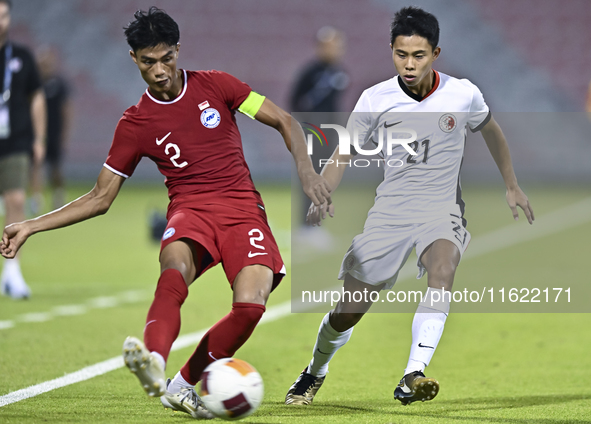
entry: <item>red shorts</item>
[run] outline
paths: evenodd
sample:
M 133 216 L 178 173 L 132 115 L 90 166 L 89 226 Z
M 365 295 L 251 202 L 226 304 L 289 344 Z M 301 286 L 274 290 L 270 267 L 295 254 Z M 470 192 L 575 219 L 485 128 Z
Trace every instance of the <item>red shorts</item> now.
M 167 214 L 168 223 L 161 244 L 161 252 L 169 243 L 181 239 L 189 239 L 203 246 L 208 252 L 211 257 L 207 258 L 198 265 L 199 273 L 197 277 L 210 268 L 221 262 L 229 282 L 232 285 L 236 276 L 244 267 L 257 264 L 269 267 L 274 273 L 273 289 L 279 284 L 286 271 L 278 248 L 269 226 L 262 202 L 253 202 L 251 206 L 243 203 L 238 208 L 223 204 L 204 204 L 184 202 L 171 204 Z

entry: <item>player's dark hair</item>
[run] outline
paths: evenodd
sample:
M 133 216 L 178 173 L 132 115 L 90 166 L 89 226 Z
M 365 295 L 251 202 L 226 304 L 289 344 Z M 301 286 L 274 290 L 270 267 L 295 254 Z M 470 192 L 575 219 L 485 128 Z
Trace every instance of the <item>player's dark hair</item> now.
M 12 8 L 12 1 L 10 0 L 0 0 L 0 3 L 4 3 L 8 5 L 10 11 Z
M 439 38 L 439 26 L 437 18 L 431 14 L 418 7 L 412 6 L 400 9 L 395 15 L 391 25 L 390 38 L 392 46 L 397 36 L 408 36 L 417 35 L 426 39 L 434 50 L 438 46 Z
M 176 22 L 163 10 L 153 6 L 147 12 L 139 10 L 134 13 L 135 20 L 131 22 L 123 29 L 128 43 L 134 52 L 140 49 L 157 46 L 161 44 L 169 46 L 174 46 L 179 42 L 180 36 L 179 28 Z

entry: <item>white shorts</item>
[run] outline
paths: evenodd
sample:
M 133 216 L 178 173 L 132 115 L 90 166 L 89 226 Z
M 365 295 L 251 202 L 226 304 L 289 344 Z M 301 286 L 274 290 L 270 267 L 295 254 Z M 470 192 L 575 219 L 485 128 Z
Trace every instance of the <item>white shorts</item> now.
M 409 224 L 403 225 L 381 226 L 365 229 L 363 233 L 356 236 L 344 257 L 338 278 L 342 280 L 348 274 L 360 281 L 373 285 L 379 285 L 386 282 L 384 289 L 392 289 L 397 279 L 398 273 L 407 260 L 414 247 L 418 256 L 417 265 L 419 272 L 416 279 L 422 278 L 426 270 L 420 260 L 423 251 L 436 240 L 443 239 L 453 242 L 458 248 L 462 256 L 471 239 L 471 235 L 462 224 L 462 220 L 454 216 L 447 216 L 440 219 L 421 224 Z

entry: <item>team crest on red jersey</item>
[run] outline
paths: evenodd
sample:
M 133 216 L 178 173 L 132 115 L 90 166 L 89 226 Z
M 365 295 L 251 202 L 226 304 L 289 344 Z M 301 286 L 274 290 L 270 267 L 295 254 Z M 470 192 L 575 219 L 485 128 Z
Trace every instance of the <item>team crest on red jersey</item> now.
M 457 125 L 457 121 L 456 117 L 452 114 L 447 113 L 447 114 L 442 115 L 439 120 L 439 126 L 441 130 L 447 133 L 451 132 L 455 129 Z
M 201 117 L 201 122 L 206 128 L 211 129 L 216 128 L 219 124 L 221 120 L 220 112 L 214 108 L 207 108 L 202 112 Z
M 171 237 L 175 234 L 175 228 L 173 227 L 171 227 L 167 229 L 163 235 L 162 239 L 163 241 L 166 240 Z

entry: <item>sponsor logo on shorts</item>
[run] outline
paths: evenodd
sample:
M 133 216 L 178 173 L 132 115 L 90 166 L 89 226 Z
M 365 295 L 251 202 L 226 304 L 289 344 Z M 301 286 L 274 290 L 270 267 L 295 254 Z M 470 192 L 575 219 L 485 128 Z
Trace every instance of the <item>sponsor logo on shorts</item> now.
M 452 114 L 449 113 L 442 115 L 439 120 L 439 126 L 441 130 L 447 133 L 451 132 L 456 128 L 457 124 L 457 120 L 455 116 Z
M 455 226 L 452 230 L 456 233 L 455 237 L 461 244 L 463 246 L 466 240 L 467 234 L 465 228 L 456 222 L 452 221 L 451 223 Z
M 350 254 L 345 260 L 345 269 L 348 271 L 350 271 L 355 265 L 356 260 L 354 256 L 354 255 Z
M 162 240 L 166 240 L 171 237 L 175 234 L 175 229 L 176 228 L 172 227 L 166 230 L 163 236 Z
M 206 108 L 202 113 L 200 118 L 202 123 L 206 128 L 211 129 L 215 128 L 219 125 L 221 120 L 221 116 L 219 112 L 214 108 Z
M 250 258 L 252 258 L 256 256 L 262 255 L 266 255 L 269 253 L 258 252 L 252 253 L 254 252 L 249 251 L 248 256 Z

